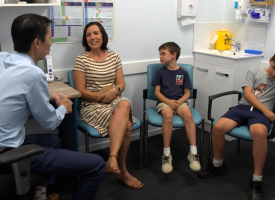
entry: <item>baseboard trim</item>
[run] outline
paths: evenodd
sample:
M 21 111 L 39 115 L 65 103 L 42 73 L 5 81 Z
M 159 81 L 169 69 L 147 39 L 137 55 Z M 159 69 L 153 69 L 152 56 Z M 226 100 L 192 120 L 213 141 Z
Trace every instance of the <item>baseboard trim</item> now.
M 110 147 L 110 143 L 109 140 L 106 140 L 102 142 L 98 142 L 95 144 L 90 144 L 89 146 L 89 150 L 92 151 L 98 150 L 101 149 Z M 162 133 L 162 129 L 161 128 L 158 128 L 148 131 L 148 137 L 149 137 L 160 134 Z M 140 138 L 140 132 L 132 134 L 131 139 L 131 141 L 139 140 Z M 81 146 L 83 147 L 79 147 L 79 152 L 85 152 L 85 146 Z
M 126 75 L 137 74 L 142 73 L 146 73 L 147 71 L 147 65 L 149 64 L 156 63 L 160 63 L 159 59 L 154 59 L 156 60 L 152 60 L 142 61 L 132 62 L 122 63 L 123 69 L 123 74 Z M 68 71 L 74 70 L 73 69 L 73 67 L 65 69 L 60 69 L 54 70 L 54 74 L 56 77 L 64 82 L 68 82 L 68 78 L 67 75 Z M 179 57 L 178 61 L 176 62 L 180 63 L 189 64 L 193 65 L 194 59 L 194 57 L 192 56 L 187 56 L 183 57 Z

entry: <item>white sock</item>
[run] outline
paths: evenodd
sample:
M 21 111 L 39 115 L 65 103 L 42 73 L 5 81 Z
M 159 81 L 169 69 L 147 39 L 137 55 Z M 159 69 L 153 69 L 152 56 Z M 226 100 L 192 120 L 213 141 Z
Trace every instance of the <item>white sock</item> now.
M 216 167 L 220 167 L 223 163 L 223 159 L 222 159 L 219 161 L 218 161 L 213 158 L 213 165 Z
M 165 156 L 169 156 L 171 152 L 170 151 L 170 147 L 166 148 L 163 148 L 163 153 Z
M 36 186 L 35 191 L 36 189 L 35 194 L 35 199 L 33 200 L 45 200 L 46 198 L 46 186 Z
M 190 153 L 193 154 L 197 154 L 197 146 L 190 146 Z
M 253 181 L 262 181 L 262 176 L 254 175 L 253 173 Z

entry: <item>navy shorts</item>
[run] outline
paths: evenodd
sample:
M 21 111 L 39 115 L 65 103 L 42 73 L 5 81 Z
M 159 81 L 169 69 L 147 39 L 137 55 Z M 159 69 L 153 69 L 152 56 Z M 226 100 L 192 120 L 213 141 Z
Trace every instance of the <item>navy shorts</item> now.
M 238 105 L 234 107 L 230 107 L 228 112 L 223 115 L 222 117 L 230 119 L 236 121 L 238 124 L 238 126 L 247 125 L 248 125 L 248 127 L 253 124 L 262 124 L 266 126 L 268 131 L 270 128 L 271 123 L 269 120 L 262 112 L 254 107 L 252 111 L 249 110 L 251 110 L 251 106 L 245 105 Z

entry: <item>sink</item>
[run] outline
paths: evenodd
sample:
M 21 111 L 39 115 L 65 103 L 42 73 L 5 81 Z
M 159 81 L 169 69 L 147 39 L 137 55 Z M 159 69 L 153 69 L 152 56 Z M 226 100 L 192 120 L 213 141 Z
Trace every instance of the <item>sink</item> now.
M 194 52 L 206 54 L 210 55 L 214 55 L 218 56 L 231 58 L 234 59 L 245 58 L 250 57 L 254 57 L 263 56 L 263 54 L 260 55 L 254 54 L 245 53 L 244 51 L 238 52 L 233 51 L 229 50 L 219 51 L 221 50 L 196 50 L 198 51 L 194 51 Z

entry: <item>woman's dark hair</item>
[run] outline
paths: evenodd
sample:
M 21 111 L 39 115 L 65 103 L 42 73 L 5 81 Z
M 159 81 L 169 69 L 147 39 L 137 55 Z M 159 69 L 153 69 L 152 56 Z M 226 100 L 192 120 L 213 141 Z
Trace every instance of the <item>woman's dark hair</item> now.
M 274 62 L 275 62 L 275 54 L 274 54 L 271 60 Z
M 108 40 L 108 36 L 104 28 L 101 24 L 102 23 L 96 22 L 91 22 L 89 23 L 85 26 L 85 28 L 83 34 L 82 44 L 86 51 L 90 51 L 91 49 L 88 44 L 86 38 L 86 32 L 89 27 L 93 25 L 97 25 L 99 28 L 102 35 L 103 41 L 101 48 L 101 50 L 108 50 L 107 46 Z
M 43 43 L 45 40 L 45 36 L 46 36 L 49 25 L 52 21 L 49 19 L 47 17 L 35 14 L 24 14 L 15 18 L 12 24 L 11 28 L 11 32 L 12 38 L 14 45 L 14 50 L 21 53 L 25 53 L 29 52 L 31 47 L 31 43 L 37 38 L 39 38 Z

